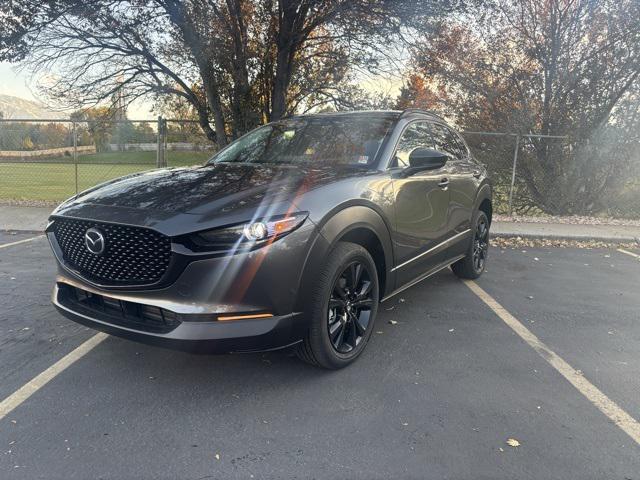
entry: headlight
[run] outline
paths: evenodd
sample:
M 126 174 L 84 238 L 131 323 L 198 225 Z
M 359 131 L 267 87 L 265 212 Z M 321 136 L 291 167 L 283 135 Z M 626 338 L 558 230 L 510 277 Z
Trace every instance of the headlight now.
M 192 236 L 194 243 L 200 247 L 204 247 L 211 250 L 232 250 L 240 248 L 248 248 L 272 241 L 293 231 L 301 225 L 308 216 L 307 212 L 296 213 L 263 219 L 244 224 L 210 230 L 197 233 Z

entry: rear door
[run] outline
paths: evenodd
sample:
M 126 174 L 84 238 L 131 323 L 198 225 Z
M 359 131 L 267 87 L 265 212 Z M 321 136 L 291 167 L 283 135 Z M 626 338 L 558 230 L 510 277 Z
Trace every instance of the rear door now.
M 445 257 L 450 258 L 465 252 L 468 242 L 468 236 L 464 233 L 469 230 L 478 182 L 479 167 L 473 160 L 465 143 L 458 134 L 445 124 L 433 123 L 431 128 L 435 149 L 448 154 L 450 158 L 448 163 L 449 179 L 449 194 L 448 229 L 452 237 L 458 235 L 445 250 Z
M 448 236 L 448 212 L 449 208 L 448 165 L 440 169 L 423 171 L 406 177 L 394 174 L 393 181 L 395 200 L 395 229 L 393 236 L 395 253 L 397 281 L 398 285 L 402 285 L 418 277 L 441 262 L 443 257 L 439 249 L 432 250 Z M 391 167 L 398 172 L 409 165 L 409 155 L 416 148 L 434 148 L 434 143 L 431 136 L 430 121 L 414 121 L 405 128 L 397 145 Z

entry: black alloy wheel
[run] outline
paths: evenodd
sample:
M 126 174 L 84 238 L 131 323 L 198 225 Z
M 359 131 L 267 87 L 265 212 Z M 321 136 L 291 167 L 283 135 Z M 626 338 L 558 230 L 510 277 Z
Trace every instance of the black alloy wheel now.
M 475 231 L 473 242 L 473 253 L 472 255 L 474 270 L 478 272 L 483 272 L 485 265 L 488 251 L 489 241 L 489 228 L 486 216 L 482 215 L 478 220 Z
M 485 269 L 486 265 L 489 247 L 490 227 L 490 222 L 485 212 L 477 210 L 472 223 L 472 233 L 470 237 L 469 247 L 464 258 L 461 259 L 451 265 L 452 270 L 458 277 L 466 279 L 475 279 L 481 276 Z
M 342 273 L 335 279 L 328 306 L 328 332 L 332 346 L 338 353 L 347 354 L 355 349 L 365 337 L 370 323 L 371 310 L 373 303 L 371 274 L 363 263 L 356 261 L 346 267 Z
M 364 350 L 372 334 L 379 301 L 379 286 L 376 265 L 370 254 L 363 246 L 349 242 L 339 242 L 330 253 L 325 264 L 318 273 L 308 312 L 309 330 L 302 342 L 297 345 L 296 352 L 300 359 L 311 364 L 329 369 L 337 369 L 345 367 L 355 361 Z

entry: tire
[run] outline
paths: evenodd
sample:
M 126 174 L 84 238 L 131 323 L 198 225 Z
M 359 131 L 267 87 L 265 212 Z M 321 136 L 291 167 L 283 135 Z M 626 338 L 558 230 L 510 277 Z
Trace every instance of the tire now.
M 374 261 L 368 251 L 359 245 L 347 242 L 339 242 L 330 253 L 327 262 L 318 275 L 308 313 L 309 329 L 305 338 L 296 348 L 296 354 L 302 360 L 313 365 L 328 369 L 340 369 L 354 362 L 363 351 L 372 333 L 379 301 L 379 283 Z
M 451 268 L 455 275 L 464 279 L 475 279 L 481 276 L 484 271 L 488 254 L 489 240 L 489 231 L 490 225 L 486 214 L 482 211 L 478 210 L 475 215 L 472 223 L 473 227 L 472 230 L 473 234 L 465 257 L 451 265 Z M 477 255 L 481 256 L 480 261 Z

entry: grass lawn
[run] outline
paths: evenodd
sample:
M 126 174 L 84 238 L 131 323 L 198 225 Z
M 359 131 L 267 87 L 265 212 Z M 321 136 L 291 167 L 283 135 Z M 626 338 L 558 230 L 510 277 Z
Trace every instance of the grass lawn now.
M 54 158 L 41 163 L 0 163 L 0 200 L 21 200 L 62 201 L 75 193 L 75 166 L 67 156 L 56 162 Z M 156 152 L 125 152 L 123 153 L 103 153 L 92 155 L 79 155 L 78 160 L 78 192 L 102 182 L 128 174 L 155 168 Z M 168 151 L 167 156 L 168 166 L 185 166 L 201 164 L 212 155 L 208 152 L 188 152 Z

